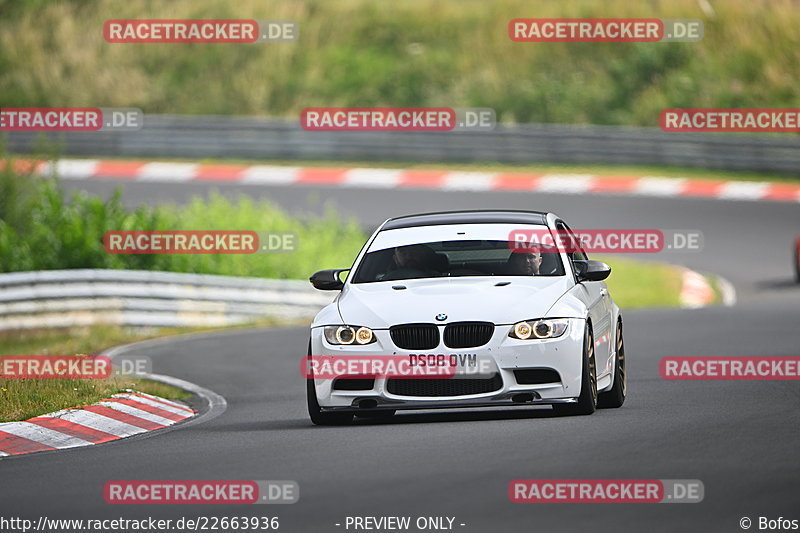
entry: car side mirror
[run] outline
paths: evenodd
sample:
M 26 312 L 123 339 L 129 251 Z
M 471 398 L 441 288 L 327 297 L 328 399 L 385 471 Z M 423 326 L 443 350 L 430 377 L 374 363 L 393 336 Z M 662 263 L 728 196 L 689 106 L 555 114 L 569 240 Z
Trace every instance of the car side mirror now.
M 607 279 L 611 272 L 611 267 L 603 262 L 592 260 L 575 260 L 573 262 L 576 268 L 578 281 L 601 281 Z
M 319 271 L 313 274 L 309 279 L 314 288 L 321 290 L 340 290 L 344 287 L 344 283 L 340 280 L 339 275 L 340 273 L 349 271 L 351 269 L 328 269 Z

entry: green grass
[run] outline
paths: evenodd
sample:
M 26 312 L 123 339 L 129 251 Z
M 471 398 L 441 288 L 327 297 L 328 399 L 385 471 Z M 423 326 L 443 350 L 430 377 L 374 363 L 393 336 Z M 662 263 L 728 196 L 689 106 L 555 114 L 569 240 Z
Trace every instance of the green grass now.
M 34 379 L 0 380 L 0 423 L 24 420 L 63 409 L 92 404 L 107 398 L 114 394 L 129 389 L 170 399 L 186 399 L 192 395 L 172 386 L 149 380 L 137 378 L 119 378 L 115 379 L 89 380 L 59 379 Z
M 17 1 L 0 1 L 0 92 L 3 106 L 136 106 L 149 113 L 297 116 L 301 109 L 312 106 L 420 106 L 493 107 L 500 122 L 530 122 L 657 125 L 660 110 L 671 107 L 796 107 L 800 97 L 800 13 L 794 0 L 680 0 L 649 2 L 578 0 L 571 2 L 530 2 L 526 0 L 417 0 L 410 2 L 376 2 L 372 0 L 264 0 L 154 1 L 101 0 Z M 242 18 L 295 20 L 300 24 L 299 42 L 277 44 L 108 44 L 102 38 L 102 22 L 112 18 Z M 700 18 L 705 24 L 704 40 L 696 43 L 514 43 L 507 37 L 509 20 L 527 17 L 629 17 Z
M 722 283 L 720 277 L 712 275 L 707 277 L 707 279 L 714 292 L 714 298 L 710 305 L 719 305 L 723 303 L 723 296 Z
M 130 389 L 170 399 L 185 400 L 191 397 L 191 393 L 175 387 L 151 380 L 135 377 L 122 376 L 107 379 L 89 380 L 59 379 L 0 379 L 0 423 L 21 420 L 67 408 L 94 403 L 123 390 Z M 11 355 L 62 355 L 99 353 L 111 347 L 159 337 L 217 330 L 222 328 L 129 328 L 103 325 L 90 327 L 50 330 L 46 329 L 0 332 L 0 358 Z M 256 326 L 297 325 L 306 322 L 263 319 L 250 324 L 221 329 L 232 329 Z
M 122 376 L 106 379 L 0 379 L 0 423 L 25 419 L 66 408 L 94 403 L 126 389 L 130 389 L 171 399 L 188 399 L 191 394 L 178 388 L 150 380 L 133 377 Z M 105 348 L 179 330 L 154 331 L 149 333 L 127 329 L 104 326 L 77 330 L 41 330 L 0 333 L 0 359 L 9 355 L 60 355 L 97 353 Z
M 611 295 L 619 307 L 625 309 L 630 309 L 654 307 L 676 307 L 680 305 L 680 294 L 682 283 L 682 275 L 680 269 L 672 265 L 659 263 L 643 262 L 635 260 L 607 255 L 603 256 L 590 255 L 591 258 L 606 262 L 612 269 L 612 273 L 606 281 Z M 718 295 L 718 290 L 714 288 Z

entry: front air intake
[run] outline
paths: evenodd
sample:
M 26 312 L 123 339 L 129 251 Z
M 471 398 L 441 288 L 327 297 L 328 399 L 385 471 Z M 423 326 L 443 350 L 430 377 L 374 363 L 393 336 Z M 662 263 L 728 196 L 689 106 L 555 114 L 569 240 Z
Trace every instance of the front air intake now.
M 470 348 L 482 346 L 489 342 L 494 332 L 494 324 L 487 322 L 455 322 L 447 325 L 444 330 L 444 344 L 450 348 Z
M 523 369 L 515 370 L 514 373 L 517 383 L 521 385 L 531 385 L 540 384 L 559 383 L 561 380 L 559 373 L 552 369 L 541 368 L 537 369 Z
M 503 382 L 499 372 L 488 378 L 452 378 L 440 379 L 436 378 L 416 379 L 406 379 L 396 378 L 387 380 L 387 391 L 391 394 L 402 396 L 421 396 L 436 397 L 461 396 L 487 393 L 496 391 L 502 388 Z
M 418 323 L 420 324 L 407 324 L 397 325 L 390 327 L 390 334 L 393 342 L 398 348 L 410 350 L 426 350 L 436 348 L 439 344 L 439 334 L 438 327 L 434 324 Z

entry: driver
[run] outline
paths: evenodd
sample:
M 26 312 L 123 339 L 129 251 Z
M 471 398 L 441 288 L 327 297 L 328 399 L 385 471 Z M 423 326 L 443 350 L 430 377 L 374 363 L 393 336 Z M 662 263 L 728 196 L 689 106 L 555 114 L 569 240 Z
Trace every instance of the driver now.
M 436 253 L 426 246 L 421 244 L 396 247 L 392 256 L 397 268 L 389 272 L 386 279 L 397 279 L 417 277 L 427 277 L 437 275 L 437 272 L 433 269 L 432 258 Z
M 395 248 L 393 259 L 399 268 L 410 268 L 424 270 L 426 269 L 426 260 L 428 256 L 427 250 L 424 245 L 410 245 Z
M 541 252 L 537 251 L 532 252 L 515 252 L 510 255 L 508 262 L 508 270 L 510 275 L 522 275 L 524 276 L 539 275 L 542 258 Z

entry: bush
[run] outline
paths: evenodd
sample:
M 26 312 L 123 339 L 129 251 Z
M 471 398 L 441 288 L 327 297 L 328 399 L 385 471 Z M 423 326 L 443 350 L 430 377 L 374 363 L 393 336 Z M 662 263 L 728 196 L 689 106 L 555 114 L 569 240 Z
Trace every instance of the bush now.
M 141 207 L 131 210 L 123 206 L 119 191 L 107 200 L 78 191 L 67 197 L 59 187 L 56 179 L 18 171 L 9 157 L 0 171 L 0 272 L 59 269 L 98 268 L 152 270 L 276 278 L 304 278 L 320 268 L 350 266 L 366 238 L 356 221 L 343 220 L 330 208 L 320 216 L 293 217 L 267 201 L 257 201 L 245 196 L 229 199 L 214 192 L 209 199 L 195 198 L 186 206 Z M 110 230 L 221 230 L 294 231 L 298 236 L 298 248 L 294 253 L 227 255 L 223 254 L 195 255 L 142 255 L 108 254 L 103 246 L 103 235 Z

